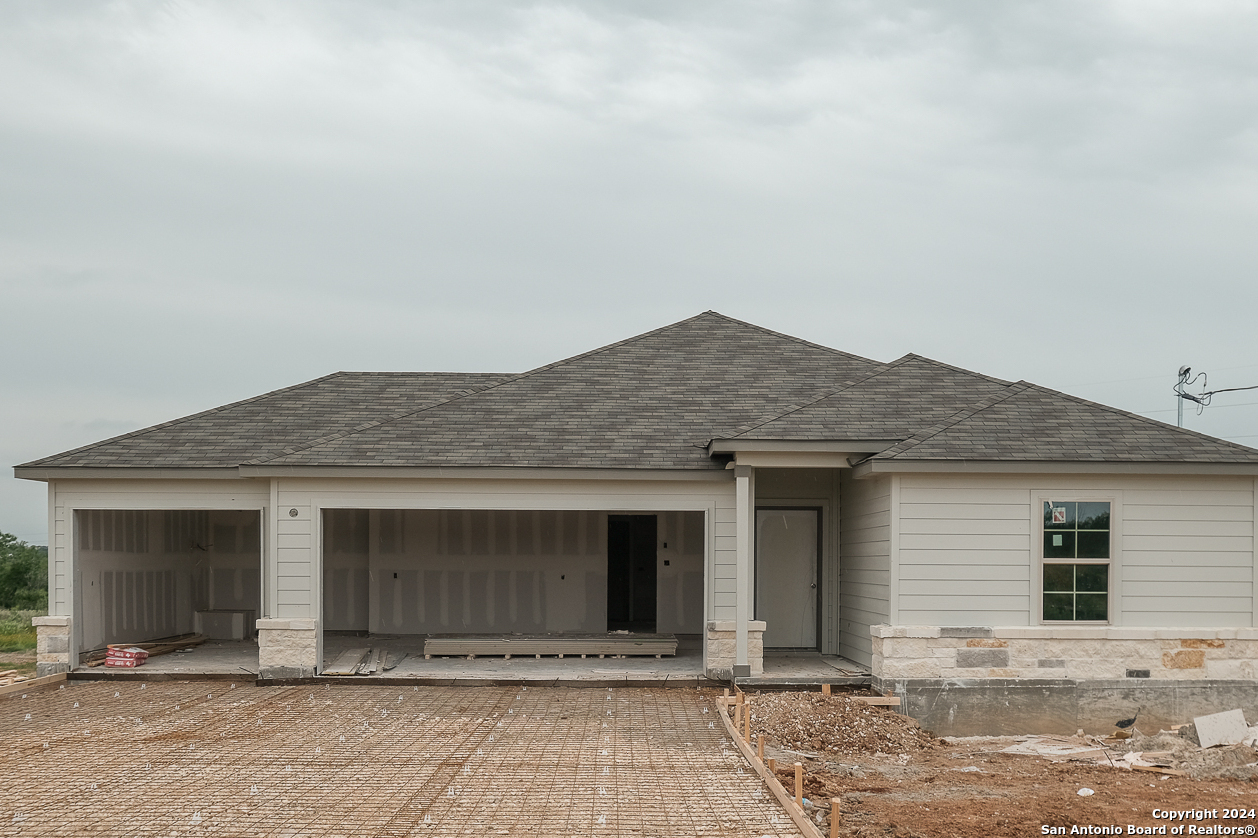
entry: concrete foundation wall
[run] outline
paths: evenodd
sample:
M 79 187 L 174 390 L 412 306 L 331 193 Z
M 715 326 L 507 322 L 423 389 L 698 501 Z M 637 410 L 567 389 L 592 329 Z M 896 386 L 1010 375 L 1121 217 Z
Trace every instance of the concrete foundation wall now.
M 1146 734 L 1191 721 L 1194 717 L 1240 708 L 1250 722 L 1258 720 L 1258 683 L 1251 681 L 1213 680 L 1190 681 L 1165 680 L 981 679 L 913 679 L 873 678 L 872 686 L 880 692 L 891 691 L 902 699 L 901 712 L 912 717 L 937 736 L 1049 734 L 1070 735 L 1080 729 L 1097 736 L 1112 733 L 1118 720 L 1129 718 L 1138 712 L 1136 727 Z

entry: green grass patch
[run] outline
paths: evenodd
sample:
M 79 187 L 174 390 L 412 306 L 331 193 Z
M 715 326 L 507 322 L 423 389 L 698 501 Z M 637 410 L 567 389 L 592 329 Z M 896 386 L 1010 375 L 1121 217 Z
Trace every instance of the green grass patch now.
M 31 624 L 31 618 L 38 616 L 43 616 L 47 612 L 40 610 L 18 610 L 0 609 L 0 652 L 18 652 L 36 648 L 36 630 Z

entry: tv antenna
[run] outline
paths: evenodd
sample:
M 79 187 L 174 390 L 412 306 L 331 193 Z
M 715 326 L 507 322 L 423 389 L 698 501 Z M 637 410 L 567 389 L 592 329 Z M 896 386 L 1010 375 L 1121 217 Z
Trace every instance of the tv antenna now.
M 1225 388 L 1209 391 L 1205 389 L 1207 385 L 1207 373 L 1201 372 L 1193 377 L 1190 367 L 1186 365 L 1179 368 L 1177 382 L 1173 388 L 1177 396 L 1178 418 L 1177 425 L 1183 428 L 1183 400 L 1190 400 L 1197 404 L 1197 414 L 1201 414 L 1206 406 L 1210 404 L 1213 396 L 1218 393 L 1258 389 L 1258 385 L 1243 387 Z M 1201 380 L 1201 392 L 1197 394 L 1188 393 L 1185 388 L 1197 382 Z

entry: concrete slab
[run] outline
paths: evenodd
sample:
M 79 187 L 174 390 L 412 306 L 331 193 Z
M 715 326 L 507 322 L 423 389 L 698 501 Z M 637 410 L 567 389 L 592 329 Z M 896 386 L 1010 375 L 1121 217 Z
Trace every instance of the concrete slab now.
M 796 827 L 734 746 L 713 714 L 713 691 L 666 689 L 445 688 L 412 686 L 266 687 L 185 681 L 168 683 L 68 682 L 64 688 L 0 697 L 0 775 L 0 809 L 10 833 L 37 835 L 281 835 L 338 838 L 361 835 L 471 835 L 798 836 Z

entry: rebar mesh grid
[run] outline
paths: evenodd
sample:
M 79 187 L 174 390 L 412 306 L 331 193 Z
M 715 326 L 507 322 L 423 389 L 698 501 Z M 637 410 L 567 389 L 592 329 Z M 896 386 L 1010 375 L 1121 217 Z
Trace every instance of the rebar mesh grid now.
M 302 836 L 519 835 L 542 836 L 796 836 L 796 828 L 728 739 L 715 713 L 710 692 L 690 689 L 501 687 L 255 686 L 217 682 L 69 682 L 60 688 L 0 697 L 0 736 L 7 743 L 0 758 L 5 783 L 0 791 L 0 835 L 183 836 Z

